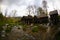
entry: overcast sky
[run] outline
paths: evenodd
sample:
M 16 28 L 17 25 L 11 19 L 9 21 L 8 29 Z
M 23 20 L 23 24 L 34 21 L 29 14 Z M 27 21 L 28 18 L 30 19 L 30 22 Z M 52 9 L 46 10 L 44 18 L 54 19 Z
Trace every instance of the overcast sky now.
M 8 15 L 10 15 L 12 10 L 17 10 L 17 14 L 15 15 L 20 16 L 27 15 L 27 11 L 26 13 L 27 10 L 26 9 L 28 5 L 32 5 L 41 6 L 42 5 L 42 1 L 44 0 L 2 0 L 3 1 L 2 4 L 1 8 L 2 8 L 3 13 L 4 15 L 4 11 L 7 10 L 8 10 Z M 48 6 L 48 12 L 54 10 L 54 9 L 58 9 L 59 10 L 60 9 L 60 5 L 58 4 L 60 4 L 60 0 L 47 0 Z M 1 1 L 0 2 L 1 4 Z

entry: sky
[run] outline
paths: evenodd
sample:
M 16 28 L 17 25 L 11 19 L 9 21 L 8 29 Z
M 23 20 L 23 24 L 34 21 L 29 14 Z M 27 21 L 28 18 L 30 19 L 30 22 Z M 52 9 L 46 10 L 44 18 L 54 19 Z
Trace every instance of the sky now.
M 17 10 L 16 15 L 17 16 L 21 16 L 28 15 L 27 11 L 26 7 L 27 9 L 27 6 L 32 5 L 36 5 L 38 8 L 38 6 L 42 6 L 42 1 L 44 0 L 2 0 L 2 3 L 1 0 L 0 1 L 1 9 L 3 13 L 4 16 L 5 14 L 6 10 L 8 14 L 7 15 L 7 16 L 12 15 L 10 16 L 14 15 L 12 11 L 13 10 Z M 60 0 L 45 0 L 47 1 L 48 11 L 49 12 L 56 9 L 59 10 L 60 10 L 60 6 L 59 3 L 60 5 Z M 32 13 L 32 15 L 33 15 L 33 14 Z

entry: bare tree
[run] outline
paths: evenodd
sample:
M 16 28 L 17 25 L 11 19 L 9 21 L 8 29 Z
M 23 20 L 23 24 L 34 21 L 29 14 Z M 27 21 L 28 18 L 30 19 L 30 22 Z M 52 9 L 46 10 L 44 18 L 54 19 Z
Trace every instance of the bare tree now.
M 18 11 L 14 10 L 12 11 L 13 13 L 13 17 L 17 16 L 16 15 L 16 12 Z
M 27 7 L 29 15 L 37 13 L 36 12 L 36 6 L 35 5 L 31 5 Z
M 29 15 L 31 14 L 31 10 L 32 6 L 29 6 L 27 7 Z
M 40 7 L 38 7 L 37 12 L 37 16 L 39 16 L 45 11 Z
M 0 0 L 0 14 L 1 12 L 1 8 L 2 0 Z
M 17 10 L 16 12 L 16 10 L 12 10 L 9 15 L 9 17 L 15 17 L 16 15 Z
M 47 1 L 43 0 L 42 2 L 43 8 L 46 14 L 47 14 Z
M 5 18 L 7 15 L 7 10 L 9 9 L 6 9 L 5 12 Z

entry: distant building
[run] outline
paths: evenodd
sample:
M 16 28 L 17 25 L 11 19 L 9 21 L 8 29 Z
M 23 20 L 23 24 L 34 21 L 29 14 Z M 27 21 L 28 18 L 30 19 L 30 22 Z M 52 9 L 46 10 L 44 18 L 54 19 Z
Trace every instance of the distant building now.
M 56 14 L 58 15 L 58 11 L 56 10 L 52 11 L 49 13 L 49 15 Z
M 58 15 L 58 11 L 57 10 L 53 10 L 55 11 L 52 11 L 49 13 L 50 17 L 50 21 L 53 25 L 57 25 L 59 21 Z

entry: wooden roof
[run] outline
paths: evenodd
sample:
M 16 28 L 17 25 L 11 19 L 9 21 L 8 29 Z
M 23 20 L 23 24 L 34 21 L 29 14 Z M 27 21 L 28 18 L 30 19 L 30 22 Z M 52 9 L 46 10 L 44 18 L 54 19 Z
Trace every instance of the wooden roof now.
M 40 14 L 40 16 L 36 16 L 39 18 L 46 17 L 48 16 L 45 14 Z
M 52 11 L 48 14 L 50 15 L 54 14 L 58 14 L 58 11 L 56 10 Z

